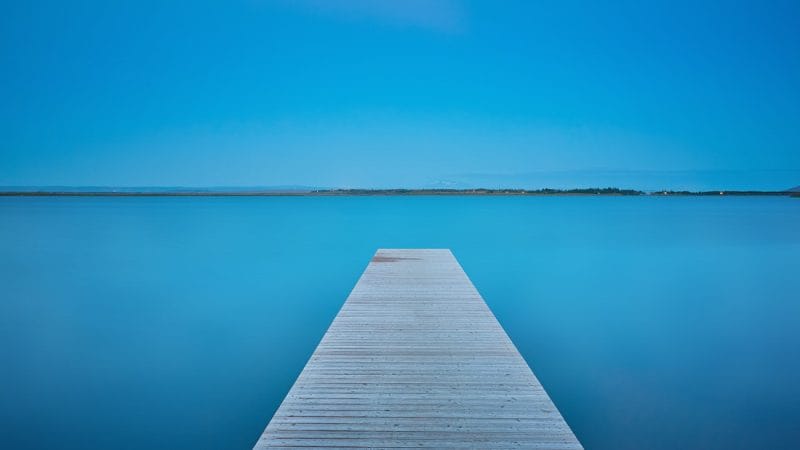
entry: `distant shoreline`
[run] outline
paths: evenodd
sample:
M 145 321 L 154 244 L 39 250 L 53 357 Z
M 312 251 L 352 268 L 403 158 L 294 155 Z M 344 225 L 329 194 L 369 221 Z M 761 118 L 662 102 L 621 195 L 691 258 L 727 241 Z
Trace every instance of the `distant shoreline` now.
M 748 191 L 726 190 L 704 191 L 662 191 L 648 192 L 636 190 L 612 188 L 588 188 L 584 189 L 540 189 L 536 190 L 514 189 L 326 189 L 304 190 L 224 190 L 165 190 L 161 191 L 111 190 L 86 191 L 74 190 L 18 190 L 0 191 L 1 197 L 292 197 L 371 196 L 785 196 L 800 197 L 800 192 L 786 191 Z

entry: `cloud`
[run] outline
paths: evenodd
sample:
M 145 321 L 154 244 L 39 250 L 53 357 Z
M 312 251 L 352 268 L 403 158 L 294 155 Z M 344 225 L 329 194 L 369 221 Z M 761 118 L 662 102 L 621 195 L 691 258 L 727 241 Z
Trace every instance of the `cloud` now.
M 634 170 L 612 169 L 584 169 L 582 170 L 534 170 L 516 173 L 469 173 L 453 174 L 449 177 L 464 186 L 475 187 L 528 188 L 554 188 L 613 187 L 652 190 L 672 189 L 679 190 L 782 190 L 787 189 L 800 178 L 800 170 L 792 169 L 781 169 L 699 170 Z
M 352 21 L 375 21 L 398 27 L 412 27 L 447 33 L 455 33 L 463 31 L 465 24 L 465 14 L 462 6 L 457 0 L 296 0 L 285 3 L 313 12 Z

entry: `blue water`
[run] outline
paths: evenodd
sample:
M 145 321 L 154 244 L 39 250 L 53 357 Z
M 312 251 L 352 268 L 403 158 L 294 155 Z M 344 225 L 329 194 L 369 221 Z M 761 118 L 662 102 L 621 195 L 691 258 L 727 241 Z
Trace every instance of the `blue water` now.
M 450 247 L 587 449 L 676 449 L 795 448 L 800 439 L 800 199 L 783 198 L 471 197 L 297 198 L 0 198 L 0 448 L 18 449 L 246 449 L 253 445 L 377 247 Z

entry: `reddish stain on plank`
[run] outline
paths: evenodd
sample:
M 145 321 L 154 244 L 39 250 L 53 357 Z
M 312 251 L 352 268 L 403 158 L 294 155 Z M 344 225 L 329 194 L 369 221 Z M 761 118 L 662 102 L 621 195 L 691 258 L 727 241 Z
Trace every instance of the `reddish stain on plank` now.
M 420 260 L 420 258 L 412 258 L 394 257 L 378 256 L 374 256 L 371 261 L 373 262 L 380 263 L 391 262 L 395 262 L 403 260 Z

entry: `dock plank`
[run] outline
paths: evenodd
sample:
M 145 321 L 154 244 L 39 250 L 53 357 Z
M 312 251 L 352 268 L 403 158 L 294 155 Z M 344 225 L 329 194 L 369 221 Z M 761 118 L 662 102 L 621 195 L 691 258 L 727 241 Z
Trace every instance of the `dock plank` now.
M 271 448 L 524 448 L 573 450 L 583 448 L 539 382 L 450 251 L 445 249 L 384 249 L 378 250 L 255 446 L 256 450 Z

